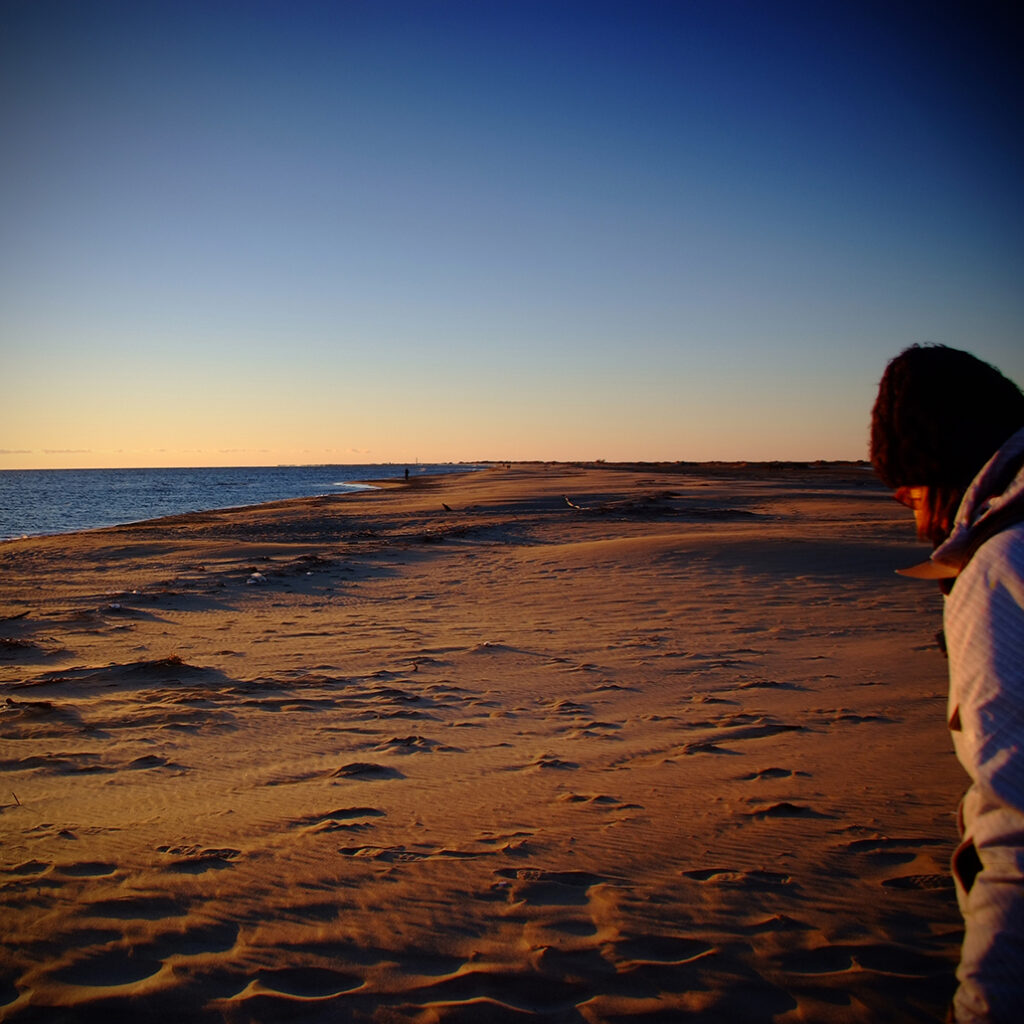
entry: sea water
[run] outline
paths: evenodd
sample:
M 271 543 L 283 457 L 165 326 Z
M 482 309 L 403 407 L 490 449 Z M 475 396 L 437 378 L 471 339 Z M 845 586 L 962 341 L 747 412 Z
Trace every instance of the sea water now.
M 61 533 L 134 522 L 181 513 L 260 504 L 269 501 L 354 491 L 366 486 L 358 481 L 403 477 L 407 470 L 404 465 L 341 465 L 228 468 L 112 469 L 72 470 L 0 470 L 0 541 L 30 535 Z M 476 466 L 446 464 L 408 466 L 410 476 L 470 470 Z

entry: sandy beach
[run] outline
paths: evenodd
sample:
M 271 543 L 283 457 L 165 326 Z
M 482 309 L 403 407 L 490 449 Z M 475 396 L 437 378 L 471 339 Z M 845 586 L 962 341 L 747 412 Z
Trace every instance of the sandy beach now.
M 298 500 L 0 544 L 0 1021 L 97 1021 L 654 1022 L 939 1021 L 951 995 L 961 929 L 948 869 L 963 778 L 945 726 L 946 664 L 935 642 L 942 604 L 935 586 L 905 581 L 892 570 L 923 558 L 907 515 L 860 465 L 584 467 L 534 464 L 390 484 L 360 494 Z

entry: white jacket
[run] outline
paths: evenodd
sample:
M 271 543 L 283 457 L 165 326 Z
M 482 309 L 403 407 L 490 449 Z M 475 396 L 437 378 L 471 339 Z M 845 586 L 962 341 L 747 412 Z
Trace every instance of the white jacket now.
M 957 1022 L 1024 1022 L 1024 468 L 1024 432 L 1017 432 L 979 473 L 963 498 L 949 539 L 932 553 L 932 564 L 957 578 L 945 601 L 944 623 L 950 670 L 949 719 L 956 753 L 972 782 L 960 806 L 961 843 L 954 856 L 953 869 L 965 927 L 955 1004 Z

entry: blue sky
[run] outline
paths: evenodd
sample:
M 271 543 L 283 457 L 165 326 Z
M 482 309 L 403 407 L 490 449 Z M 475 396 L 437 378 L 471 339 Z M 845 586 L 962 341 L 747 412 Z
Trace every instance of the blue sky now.
M 885 361 L 910 343 L 932 341 L 969 349 L 1024 382 L 1024 156 L 1019 28 L 1005 4 L 590 2 L 83 3 L 6 0 L 0 9 L 0 224 L 0 352 L 7 392 L 0 418 L 0 467 L 504 459 L 794 459 L 864 457 L 869 406 Z

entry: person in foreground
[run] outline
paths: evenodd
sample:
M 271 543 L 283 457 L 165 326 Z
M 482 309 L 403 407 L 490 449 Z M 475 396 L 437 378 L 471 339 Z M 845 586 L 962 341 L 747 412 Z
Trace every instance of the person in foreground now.
M 944 593 L 944 630 L 950 677 L 948 719 L 957 755 L 971 780 L 959 812 L 960 841 L 952 864 L 965 930 L 952 1013 L 957 1022 L 1024 1022 L 1024 394 L 994 367 L 967 353 L 943 346 L 912 346 L 887 365 L 871 415 L 871 461 L 878 475 L 913 512 L 920 537 L 935 546 L 929 561 L 902 573 L 939 581 Z

